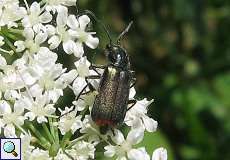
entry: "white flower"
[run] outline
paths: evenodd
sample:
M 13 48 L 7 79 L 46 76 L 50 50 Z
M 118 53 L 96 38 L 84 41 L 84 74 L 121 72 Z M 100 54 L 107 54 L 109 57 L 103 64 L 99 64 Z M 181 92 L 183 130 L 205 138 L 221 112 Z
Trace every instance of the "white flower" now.
M 40 8 L 40 4 L 37 2 L 33 2 L 31 6 L 30 7 L 28 15 L 24 16 L 23 20 L 22 21 L 23 26 L 26 28 L 35 27 L 33 28 L 38 28 L 41 23 L 47 23 L 51 21 L 52 19 L 52 15 L 48 12 L 46 11 L 42 13 L 42 10 Z
M 50 98 L 48 99 L 54 101 L 55 103 L 62 94 L 63 96 L 63 90 L 68 84 L 66 83 L 71 83 L 72 81 L 76 76 L 76 72 L 65 73 L 66 69 L 62 69 L 62 64 L 56 64 L 57 57 L 57 53 L 51 52 L 48 48 L 44 47 L 41 47 L 37 54 L 34 55 L 34 58 L 31 65 L 27 68 L 27 73 L 33 77 L 37 81 L 30 89 L 33 97 L 34 96 L 41 94 L 44 90 L 45 94 Z
M 81 59 L 74 63 L 77 69 L 78 74 L 80 77 L 84 77 L 89 76 L 90 71 L 89 73 L 89 71 L 90 63 L 85 56 L 83 57 L 81 57 Z
M 9 28 L 13 27 L 17 27 L 19 25 L 15 22 L 17 21 L 24 17 L 26 14 L 26 9 L 23 7 L 19 7 L 19 1 L 15 0 L 3 0 L 5 1 L 0 1 L 0 26 L 5 26 L 6 24 Z
M 22 115 L 24 111 L 24 109 L 23 108 L 17 100 L 14 105 L 14 110 L 12 111 L 11 107 L 6 101 L 2 100 L 0 102 L 0 131 L 2 127 L 4 130 L 4 135 L 7 137 L 16 137 L 15 132 L 15 126 L 18 127 L 22 126 L 24 123 L 25 118 Z
M 127 125 L 132 127 L 133 128 L 138 128 L 144 126 L 144 127 L 148 132 L 152 132 L 156 131 L 158 123 L 154 120 L 151 118 L 147 116 L 147 108 L 153 101 L 154 100 L 149 101 L 148 102 L 146 98 L 140 101 L 136 101 L 138 102 L 128 111 L 127 111 L 126 115 L 125 120 L 124 120 Z
M 72 37 L 77 38 L 77 42 L 76 45 L 78 49 L 78 50 L 82 51 L 78 54 L 82 55 L 84 53 L 83 48 L 82 42 L 83 43 L 84 43 L 89 47 L 92 49 L 94 49 L 98 46 L 99 42 L 99 39 L 91 35 L 96 34 L 96 32 L 85 32 L 86 28 L 90 21 L 89 17 L 87 15 L 83 15 L 78 18 L 78 21 L 74 15 L 71 15 L 68 17 L 67 24 L 70 28 L 69 32 Z M 77 57 L 79 57 L 78 55 Z
M 16 89 L 20 89 L 24 87 L 24 83 L 21 77 L 17 72 L 15 69 L 16 68 L 12 65 L 7 65 L 6 67 L 5 65 L 3 72 L 4 70 L 4 76 L 3 74 L 1 78 L 0 79 L 0 83 L 2 83 L 0 88 L 2 88 L 4 92 L 5 91 L 8 89 L 10 90 L 10 89 L 14 90 Z
M 18 100 L 21 96 L 20 92 L 19 94 L 18 91 L 14 90 L 6 90 L 4 94 L 4 98 L 7 100 L 12 101 Z
M 51 36 L 48 42 L 50 45 L 50 49 L 54 49 L 58 47 L 61 42 L 63 42 L 63 47 L 64 51 L 68 54 L 73 54 L 77 57 L 81 57 L 82 56 L 84 52 L 82 43 L 84 42 L 87 46 L 93 49 L 95 49 L 99 43 L 99 39 L 92 36 L 92 34 L 95 34 L 95 32 L 86 32 L 85 30 L 87 25 L 90 21 L 89 17 L 85 15 L 78 18 L 78 19 L 73 15 L 68 16 L 68 10 L 64 7 L 59 7 L 58 9 L 58 13 L 56 21 L 57 23 L 56 32 L 54 35 L 54 28 L 51 26 L 47 26 L 47 27 L 49 31 L 49 35 Z M 67 26 L 71 28 L 68 30 Z
M 68 113 L 70 110 L 71 112 L 72 108 L 74 107 L 68 108 L 66 107 L 64 111 L 59 110 L 61 113 L 61 115 L 65 114 L 66 112 L 67 114 L 61 117 L 58 123 L 58 127 L 61 132 L 62 135 L 66 135 L 64 134 L 71 130 L 72 134 L 74 134 L 76 130 L 81 128 L 82 126 L 82 122 L 81 120 L 82 116 L 77 116 L 76 118 L 76 113 L 77 113 L 76 111 L 72 111 L 73 112 Z
M 67 150 L 68 153 L 73 157 L 75 157 L 75 159 L 82 160 L 94 159 L 94 154 L 95 150 L 96 150 L 94 145 L 90 143 L 83 141 L 78 141 L 80 142 L 76 142 L 78 143 L 74 145 L 71 150 Z
M 27 113 L 26 111 L 25 117 L 32 121 L 36 118 L 38 123 L 47 122 L 47 117 L 54 117 L 53 114 L 54 113 L 56 109 L 54 108 L 54 104 L 49 104 L 47 100 L 48 99 L 46 95 L 41 95 L 38 97 L 36 97 L 35 101 L 31 100 L 31 98 L 25 97 L 23 98 L 21 102 L 25 109 L 29 111 Z
M 144 133 L 143 129 L 134 129 L 130 131 L 127 136 L 127 139 L 125 140 L 123 135 L 119 130 L 115 130 L 115 136 L 113 137 L 111 137 L 114 143 L 117 144 L 116 146 L 110 145 L 104 147 L 106 151 L 104 153 L 105 156 L 108 157 L 112 157 L 115 155 L 117 156 L 116 160 L 127 160 L 127 158 L 131 160 L 140 160 L 140 159 L 144 160 L 148 160 L 150 159 L 149 156 L 143 147 L 142 148 L 134 149 L 133 150 L 132 146 L 137 144 L 141 142 L 143 138 L 144 134 Z
M 45 1 L 46 3 L 46 10 L 48 11 L 52 11 L 54 14 L 56 11 L 56 9 L 57 11 L 59 7 L 65 7 L 61 5 L 69 6 L 73 6 L 77 4 L 76 3 L 77 0 L 47 0 Z
M 167 160 L 167 150 L 161 147 L 162 148 L 159 148 L 155 150 L 154 151 L 152 156 L 152 160 Z
M 52 160 L 51 156 L 50 158 L 49 156 L 49 152 L 47 151 L 42 150 L 38 148 L 34 149 L 30 154 L 30 155 L 27 160 Z
M 24 32 L 23 34 L 26 39 L 24 40 L 26 41 L 22 41 L 20 40 L 15 42 L 14 44 L 17 48 L 16 47 L 16 51 L 20 52 L 24 50 L 26 47 L 28 50 L 28 52 L 33 54 L 34 53 L 38 52 L 40 48 L 40 45 L 44 42 L 45 42 L 48 36 L 46 30 L 44 26 L 43 28 L 41 28 L 36 34 L 32 28 L 26 28 L 25 27 Z
M 48 39 L 48 44 L 50 44 L 50 49 L 54 49 L 58 47 L 61 42 L 63 42 L 63 47 L 65 52 L 69 54 L 71 54 L 69 51 L 68 53 L 65 46 L 69 44 L 68 43 L 70 40 L 70 36 L 68 32 L 67 31 L 67 25 L 66 27 L 67 21 L 68 12 L 67 8 L 63 7 L 59 7 L 57 16 L 56 21 L 57 25 L 56 29 L 56 33 L 50 37 L 49 41 Z M 49 27 L 49 31 L 52 30 L 53 30 L 52 27 Z

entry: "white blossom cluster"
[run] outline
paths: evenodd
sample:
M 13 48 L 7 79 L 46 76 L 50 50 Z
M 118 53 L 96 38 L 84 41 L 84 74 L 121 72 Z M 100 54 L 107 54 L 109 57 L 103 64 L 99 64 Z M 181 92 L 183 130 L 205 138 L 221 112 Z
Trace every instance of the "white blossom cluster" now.
M 94 159 L 99 151 L 97 149 L 98 144 L 106 144 L 104 147 L 104 155 L 107 157 L 115 157 L 116 160 L 150 160 L 150 156 L 146 151 L 145 147 L 136 148 L 135 145 L 141 142 L 144 136 L 144 132 L 154 132 L 157 128 L 157 122 L 151 118 L 147 116 L 147 107 L 154 101 L 145 99 L 138 101 L 127 113 L 124 122 L 130 129 L 126 139 L 120 130 L 114 128 L 114 133 L 109 132 L 105 135 L 100 134 L 98 127 L 91 119 L 90 113 L 97 91 L 91 92 L 72 102 L 72 106 L 60 108 L 56 107 L 57 102 L 61 96 L 64 96 L 64 89 L 70 88 L 77 97 L 86 84 L 85 77 L 96 73 L 90 69 L 90 63 L 84 53 L 84 47 L 95 49 L 99 43 L 99 39 L 95 36 L 96 32 L 88 31 L 88 25 L 91 19 L 86 15 L 73 15 L 68 13 L 68 6 L 72 6 L 76 4 L 76 0 L 45 0 L 38 2 L 34 2 L 30 5 L 24 0 L 24 4 L 19 4 L 19 0 L 0 0 L 0 109 L 0 137 L 20 137 L 22 140 L 22 160 L 81 160 Z M 59 54 L 67 54 L 64 56 L 74 55 L 74 61 L 75 69 L 64 68 L 58 61 Z M 167 160 L 167 153 L 164 148 L 159 148 L 152 153 L 152 160 Z M 130 99 L 134 99 L 135 93 L 135 88 L 130 89 Z M 98 86 L 99 80 L 91 81 L 94 86 Z M 15 58 L 9 62 L 6 59 L 9 55 Z M 63 53 L 56 53 L 59 49 L 63 50 Z M 74 111 L 70 112 L 74 107 Z

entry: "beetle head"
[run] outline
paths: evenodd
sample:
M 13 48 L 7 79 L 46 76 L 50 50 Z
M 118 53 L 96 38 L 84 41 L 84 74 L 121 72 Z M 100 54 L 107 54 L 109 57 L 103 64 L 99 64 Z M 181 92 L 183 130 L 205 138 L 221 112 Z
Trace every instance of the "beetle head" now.
M 108 59 L 111 64 L 117 67 L 124 68 L 124 69 L 129 67 L 129 58 L 127 52 L 126 54 L 126 50 L 121 47 L 122 46 L 111 44 L 107 44 L 109 45 L 106 45 L 105 53 Z

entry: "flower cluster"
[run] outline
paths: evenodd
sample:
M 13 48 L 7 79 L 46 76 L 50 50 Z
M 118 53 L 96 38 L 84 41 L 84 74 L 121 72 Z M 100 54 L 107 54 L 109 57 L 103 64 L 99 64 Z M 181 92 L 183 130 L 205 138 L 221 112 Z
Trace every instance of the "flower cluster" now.
M 87 47 L 94 49 L 99 45 L 99 39 L 95 36 L 96 32 L 89 31 L 90 18 L 86 15 L 77 15 L 69 14 L 68 7 L 76 4 L 76 0 L 46 0 L 39 2 L 34 2 L 30 5 L 24 0 L 24 4 L 19 4 L 19 0 L 5 0 L 0 2 L 0 112 L 0 137 L 20 137 L 22 140 L 22 160 L 29 160 L 35 159 L 40 160 L 67 160 L 76 159 L 81 160 L 94 159 L 97 154 L 97 146 L 104 144 L 104 155 L 107 157 L 116 157 L 117 160 L 124 160 L 128 159 L 135 160 L 150 160 L 150 155 L 146 152 L 145 147 L 135 148 L 136 144 L 140 143 L 144 136 L 144 132 L 154 132 L 157 127 L 157 122 L 151 118 L 147 116 L 147 107 L 153 102 L 146 99 L 137 102 L 127 113 L 124 122 L 130 129 L 126 139 L 121 131 L 117 129 L 104 135 L 100 134 L 98 127 L 92 120 L 90 114 L 94 100 L 97 93 L 96 91 L 83 95 L 79 99 L 72 102 L 72 106 L 57 107 L 57 102 L 60 97 L 64 96 L 64 90 L 69 87 L 77 97 L 86 84 L 85 77 L 95 74 L 95 70 L 90 69 L 90 63 L 84 53 L 84 48 Z M 75 57 L 74 62 L 74 69 L 64 68 L 62 64 L 57 61 L 60 54 L 64 54 Z M 166 149 L 160 148 L 153 152 L 152 160 L 163 160 L 167 159 Z M 135 93 L 135 88 L 130 88 L 130 99 L 134 99 Z M 97 87 L 100 80 L 94 80 L 89 82 Z M 63 53 L 56 53 L 61 49 Z M 103 70 L 99 70 L 96 72 L 103 72 Z

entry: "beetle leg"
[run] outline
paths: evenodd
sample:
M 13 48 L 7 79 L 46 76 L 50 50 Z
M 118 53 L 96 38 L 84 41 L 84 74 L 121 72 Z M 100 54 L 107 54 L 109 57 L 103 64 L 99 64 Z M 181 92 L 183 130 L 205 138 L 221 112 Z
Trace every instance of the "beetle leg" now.
M 132 78 L 132 82 L 133 81 L 131 85 L 130 84 L 130 88 L 134 87 L 137 81 L 136 78 Z
M 84 95 L 92 91 L 93 91 L 97 90 L 91 85 L 93 84 L 90 84 L 88 80 L 91 79 L 100 79 L 100 76 L 98 75 L 91 75 L 86 77 L 85 76 L 85 80 L 87 84 L 86 84 L 75 99 L 77 102 L 79 100 L 80 96 Z M 60 118 L 69 113 L 75 110 L 75 107 L 72 107 L 74 108 L 69 111 L 70 112 L 65 113 L 58 118 Z M 84 93 L 84 91 L 85 91 L 88 86 L 90 90 L 91 91 L 88 91 Z
M 84 95 L 90 92 L 91 91 L 97 90 L 91 85 L 93 84 L 90 84 L 88 80 L 91 79 L 100 79 L 100 76 L 98 75 L 91 75 L 86 77 L 85 76 L 85 80 L 87 84 L 85 86 L 81 91 L 76 98 L 76 102 L 80 97 L 82 95 Z M 83 93 L 88 86 L 90 90 L 90 91 Z
M 91 66 L 89 67 L 90 69 L 97 68 L 104 69 L 108 66 L 104 65 L 99 65 L 91 64 Z
M 113 136 L 115 136 L 115 132 L 113 128 L 111 128 L 111 133 L 112 131 Z
M 91 64 L 91 67 L 90 65 L 89 69 L 93 69 L 97 74 L 101 76 L 101 74 L 96 70 L 97 68 L 104 69 L 107 67 L 104 65 L 99 65 Z
M 132 104 L 131 105 L 127 110 L 128 112 L 137 102 L 137 100 L 133 99 L 131 100 L 130 101 L 129 99 L 128 104 Z
M 131 77 L 131 83 L 130 87 L 131 89 L 134 85 L 135 86 L 137 79 L 136 81 L 135 75 L 135 71 L 130 70 L 129 73 L 130 71 Z

